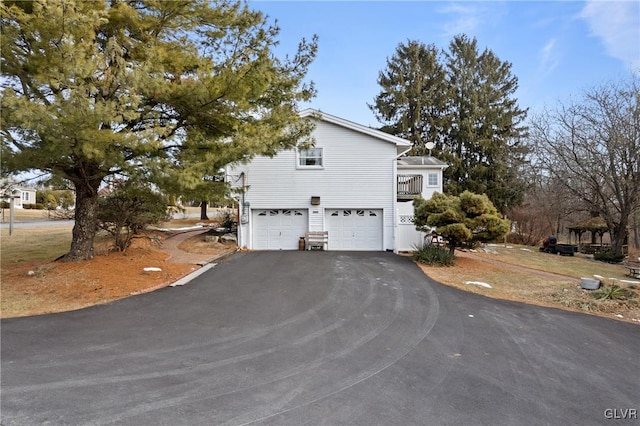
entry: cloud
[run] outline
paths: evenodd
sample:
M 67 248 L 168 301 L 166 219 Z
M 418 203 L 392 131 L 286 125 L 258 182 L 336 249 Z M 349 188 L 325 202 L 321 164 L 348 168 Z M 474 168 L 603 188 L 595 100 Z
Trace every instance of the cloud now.
M 618 1 L 608 2 L 593 0 L 589 0 L 578 16 L 586 21 L 592 35 L 601 39 L 607 54 L 622 61 L 634 70 L 640 69 L 640 3 L 636 1 Z
M 493 3 L 477 2 L 466 2 L 462 3 L 449 3 L 445 6 L 438 9 L 437 12 L 445 15 L 449 15 L 453 18 L 444 22 L 442 26 L 445 37 L 450 38 L 456 35 L 463 34 L 474 36 L 479 29 L 492 25 L 500 19 L 505 13 L 503 9 L 504 5 L 502 2 Z
M 542 48 L 539 53 L 540 62 L 539 66 L 542 73 L 547 74 L 553 71 L 557 66 L 559 62 L 556 44 L 556 39 L 550 39 Z

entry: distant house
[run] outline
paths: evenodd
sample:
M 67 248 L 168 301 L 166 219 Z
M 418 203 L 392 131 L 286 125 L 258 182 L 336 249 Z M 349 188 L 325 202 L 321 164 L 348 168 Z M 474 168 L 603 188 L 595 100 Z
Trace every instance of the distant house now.
M 0 184 L 1 195 L 4 202 L 9 202 L 13 195 L 14 201 L 14 208 L 22 208 L 26 204 L 36 204 L 36 189 L 27 185 L 16 182 L 12 180 L 4 179 Z
M 429 199 L 435 191 L 442 192 L 442 174 L 447 165 L 432 157 L 405 157 L 412 144 L 406 140 L 320 111 L 306 110 L 299 113 L 302 117 L 316 120 L 316 127 L 313 134 L 315 147 L 305 150 L 298 149 L 282 151 L 272 158 L 260 156 L 247 163 L 227 168 L 225 179 L 242 194 L 239 200 L 240 212 L 238 239 L 240 247 L 257 250 L 294 250 L 299 248 L 299 240 L 307 231 L 328 232 L 328 250 L 344 250 L 401 251 L 410 250 L 425 237 L 414 228 L 412 200 L 417 194 Z

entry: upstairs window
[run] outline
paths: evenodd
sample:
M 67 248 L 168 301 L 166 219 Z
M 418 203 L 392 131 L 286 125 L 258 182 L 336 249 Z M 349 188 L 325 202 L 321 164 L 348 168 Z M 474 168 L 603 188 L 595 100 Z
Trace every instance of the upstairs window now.
M 436 173 L 428 173 L 428 177 L 427 182 L 428 180 L 428 186 L 436 186 L 439 184 L 438 181 L 438 174 Z
M 298 150 L 298 168 L 323 168 L 323 148 L 312 148 L 307 150 Z

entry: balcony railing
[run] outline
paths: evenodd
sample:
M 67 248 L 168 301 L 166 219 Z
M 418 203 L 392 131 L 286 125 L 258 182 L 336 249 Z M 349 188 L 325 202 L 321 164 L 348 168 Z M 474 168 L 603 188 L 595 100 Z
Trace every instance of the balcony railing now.
M 423 175 L 397 175 L 397 195 L 398 199 L 411 199 L 417 195 L 421 195 L 423 186 Z

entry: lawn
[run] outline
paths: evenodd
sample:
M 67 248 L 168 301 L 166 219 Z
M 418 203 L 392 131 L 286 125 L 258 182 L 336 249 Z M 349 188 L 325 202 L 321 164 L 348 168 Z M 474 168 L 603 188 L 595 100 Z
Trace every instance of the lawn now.
M 419 265 L 426 274 L 440 282 L 463 290 L 481 294 L 485 296 L 583 312 L 636 323 L 640 324 L 640 281 L 626 276 L 627 269 L 620 265 L 614 265 L 596 261 L 583 255 L 569 256 L 560 256 L 537 252 L 536 247 L 518 246 L 499 246 L 495 245 L 476 252 L 456 252 L 456 261 L 454 267 L 438 267 Z M 617 285 L 626 289 L 634 296 L 632 298 L 615 300 L 608 299 L 598 300 L 593 297 L 594 292 L 580 289 L 580 278 L 598 276 L 605 286 Z

